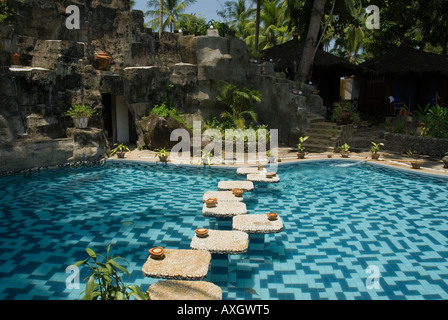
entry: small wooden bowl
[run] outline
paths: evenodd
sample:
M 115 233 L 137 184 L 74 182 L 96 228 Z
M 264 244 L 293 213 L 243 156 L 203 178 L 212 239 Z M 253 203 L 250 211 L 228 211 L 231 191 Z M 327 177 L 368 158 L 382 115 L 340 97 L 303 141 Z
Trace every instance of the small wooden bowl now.
M 208 229 L 202 228 L 200 228 L 195 230 L 196 234 L 199 238 L 204 238 L 208 236 Z
M 278 175 L 276 173 L 272 172 L 270 173 L 266 173 L 266 178 L 270 179 L 275 177 Z
M 235 196 L 238 197 L 242 197 L 244 193 L 244 190 L 240 189 L 233 189 L 232 191 Z
M 151 258 L 158 260 L 161 260 L 164 256 L 164 248 L 162 247 L 157 247 L 150 249 L 149 252 L 151 256 Z
M 218 201 L 217 198 L 211 198 L 206 200 L 205 199 L 206 206 L 209 208 L 216 207 Z
M 273 221 L 277 220 L 278 218 L 278 214 L 276 213 L 268 213 L 267 216 L 268 216 L 268 220 Z

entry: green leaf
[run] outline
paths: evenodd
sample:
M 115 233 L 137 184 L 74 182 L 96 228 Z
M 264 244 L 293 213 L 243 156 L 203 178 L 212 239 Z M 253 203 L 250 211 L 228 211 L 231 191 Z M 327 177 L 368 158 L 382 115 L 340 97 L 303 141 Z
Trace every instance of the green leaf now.
M 91 275 L 87 283 L 85 293 L 85 299 L 88 300 L 93 300 L 94 294 L 93 296 L 93 292 L 95 287 L 94 277 L 95 276 Z
M 89 256 L 95 260 L 96 260 L 96 254 L 92 249 L 88 248 L 86 248 L 86 250 Z
M 108 261 L 110 263 L 123 272 L 128 276 L 129 276 L 129 272 L 123 267 L 119 264 L 113 259 L 112 259 Z

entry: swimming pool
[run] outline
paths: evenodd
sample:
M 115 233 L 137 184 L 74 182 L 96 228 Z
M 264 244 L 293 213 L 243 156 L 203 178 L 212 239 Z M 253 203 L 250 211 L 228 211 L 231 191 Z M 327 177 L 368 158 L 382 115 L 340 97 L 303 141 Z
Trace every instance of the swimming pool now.
M 448 299 L 448 179 L 423 176 L 356 161 L 334 159 L 321 161 L 279 165 L 280 184 L 258 187 L 254 192 L 244 194 L 249 213 L 279 212 L 286 229 L 277 235 L 251 236 L 249 250 L 245 255 L 213 256 L 211 270 L 207 279 L 222 287 L 224 299 L 280 299 Z M 103 166 L 58 169 L 26 175 L 0 177 L 0 299 L 78 299 L 84 287 L 84 280 L 80 290 L 67 290 L 65 283 L 67 278 L 66 267 L 86 257 L 85 248 L 89 247 L 102 254 L 110 242 L 114 253 L 126 259 L 130 277 L 124 277 L 125 282 L 138 284 L 144 289 L 159 280 L 143 277 L 141 270 L 150 248 L 158 244 L 170 249 L 188 249 L 196 227 L 230 228 L 230 222 L 222 222 L 202 216 L 202 193 L 216 189 L 219 181 L 246 178 L 236 175 L 236 168 L 205 168 L 152 165 L 133 163 L 108 163 Z

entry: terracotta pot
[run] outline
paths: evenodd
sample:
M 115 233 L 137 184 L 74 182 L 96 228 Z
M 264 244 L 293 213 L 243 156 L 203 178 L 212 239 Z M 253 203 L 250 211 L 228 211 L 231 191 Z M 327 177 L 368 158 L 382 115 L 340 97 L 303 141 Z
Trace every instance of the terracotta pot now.
M 266 173 L 266 178 L 270 179 L 273 178 L 278 174 L 274 173 Z
M 448 153 L 442 160 L 444 164 L 444 168 L 448 169 Z
M 198 229 L 196 229 L 196 235 L 200 238 L 204 238 L 208 236 L 208 229 L 202 228 Z
M 117 152 L 116 155 L 117 153 L 117 157 L 123 159 L 121 158 L 125 158 L 125 156 L 126 152 Z
M 344 158 L 348 158 L 350 153 L 349 151 L 340 151 L 342 157 Z
M 86 129 L 88 126 L 89 117 L 74 117 L 72 118 L 75 124 L 76 128 L 81 129 Z
M 211 198 L 206 200 L 205 199 L 206 206 L 209 208 L 216 207 L 218 200 L 215 198 Z
M 379 160 L 380 154 L 376 153 L 372 153 L 371 156 L 372 159 L 375 160 Z
M 257 166 L 259 171 L 263 170 L 264 169 L 264 165 L 259 165 Z
M 276 213 L 268 213 L 267 216 L 268 216 L 268 220 L 273 221 L 277 220 L 278 218 L 278 214 Z
M 111 58 L 106 52 L 102 51 L 95 56 L 96 65 L 96 69 L 99 70 L 108 71 L 110 68 L 110 64 Z
M 233 189 L 232 191 L 235 196 L 238 197 L 242 197 L 244 193 L 244 190 L 240 189 Z
M 328 155 L 327 153 L 327 158 L 332 158 L 333 155 L 330 153 Z
M 412 162 L 411 160 L 411 165 L 413 169 L 420 169 L 422 165 L 422 161 L 420 160 L 413 160 Z
M 20 60 L 20 56 L 16 51 L 15 53 L 11 55 L 11 64 L 13 65 L 17 65 L 17 66 L 21 65 Z
M 297 158 L 300 159 L 305 159 L 305 152 L 297 152 Z
M 167 162 L 168 160 L 168 156 L 159 156 L 159 160 L 162 162 Z
M 151 249 L 150 248 L 149 252 L 151 256 L 151 258 L 158 260 L 159 260 L 163 259 L 164 255 L 164 248 L 160 247 L 156 247 Z

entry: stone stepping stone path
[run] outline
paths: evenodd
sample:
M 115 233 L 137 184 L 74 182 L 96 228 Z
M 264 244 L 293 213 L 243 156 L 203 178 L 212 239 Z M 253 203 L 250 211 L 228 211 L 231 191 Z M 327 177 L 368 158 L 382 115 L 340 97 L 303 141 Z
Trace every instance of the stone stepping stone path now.
M 169 280 L 158 282 L 150 286 L 148 292 L 152 300 L 186 300 L 188 297 L 188 300 L 222 300 L 222 289 L 214 284 L 209 282 L 201 281 L 191 281 Z
M 247 233 L 239 231 L 230 231 L 212 230 L 208 230 L 208 236 L 204 238 L 201 238 L 195 235 L 190 244 L 190 248 L 194 250 L 205 250 L 211 253 L 218 254 L 239 254 L 247 252 L 249 243 L 249 238 Z
M 241 168 L 238 168 L 237 170 L 237 174 L 240 175 L 257 174 L 267 173 L 266 169 L 259 170 L 258 167 L 245 167 Z
M 226 218 L 233 217 L 239 215 L 243 215 L 247 214 L 247 208 L 245 203 L 241 202 L 218 202 L 218 204 L 214 207 L 209 208 L 204 204 L 202 211 L 203 216 L 207 217 Z
M 253 214 L 255 215 L 235 216 L 233 219 L 233 223 L 232 225 L 234 230 L 242 231 L 251 234 L 261 234 L 278 233 L 282 231 L 284 227 L 282 221 L 280 217 L 273 221 L 269 220 L 267 214 Z
M 276 176 L 271 178 L 267 178 L 265 174 L 248 174 L 247 176 L 247 180 L 252 182 L 261 183 L 278 183 L 280 182 L 280 178 L 277 174 Z
M 233 231 L 223 230 L 208 230 L 208 234 L 204 237 L 195 235 L 190 244 L 191 250 L 166 250 L 163 259 L 155 259 L 150 256 L 144 265 L 142 271 L 146 277 L 169 279 L 154 284 L 149 287 L 148 292 L 152 300 L 222 300 L 222 289 L 212 283 L 201 281 L 206 277 L 210 267 L 212 254 L 224 255 L 229 254 L 241 254 L 247 252 L 249 247 L 249 234 L 259 234 L 278 233 L 283 231 L 284 226 L 280 217 L 273 221 L 268 219 L 267 214 L 261 214 L 247 215 L 247 208 L 243 198 L 235 196 L 231 190 L 236 189 L 241 189 L 245 191 L 254 191 L 254 183 L 280 183 L 279 175 L 271 178 L 266 178 L 266 169 L 261 169 L 257 167 L 237 168 L 237 175 L 247 175 L 247 181 L 222 181 L 218 183 L 218 191 L 209 191 L 204 193 L 202 201 L 204 202 L 202 214 L 208 217 L 226 218 L 233 217 L 232 224 Z M 218 204 L 214 207 L 208 208 L 204 201 L 216 197 Z
M 144 265 L 142 270 L 144 275 L 148 277 L 155 278 L 182 280 L 203 280 L 207 275 L 211 260 L 211 253 L 207 251 L 197 250 L 178 250 L 166 249 L 164 258 L 160 260 L 155 259 L 150 256 Z
M 221 202 L 241 202 L 243 201 L 243 197 L 237 197 L 231 192 L 233 191 L 207 191 L 203 196 L 203 202 L 204 202 L 208 199 L 214 198 L 218 199 L 218 203 Z
M 249 181 L 222 181 L 218 183 L 218 190 L 223 191 L 227 191 L 235 189 L 241 189 L 245 191 L 252 191 L 254 190 L 254 186 L 253 182 Z

